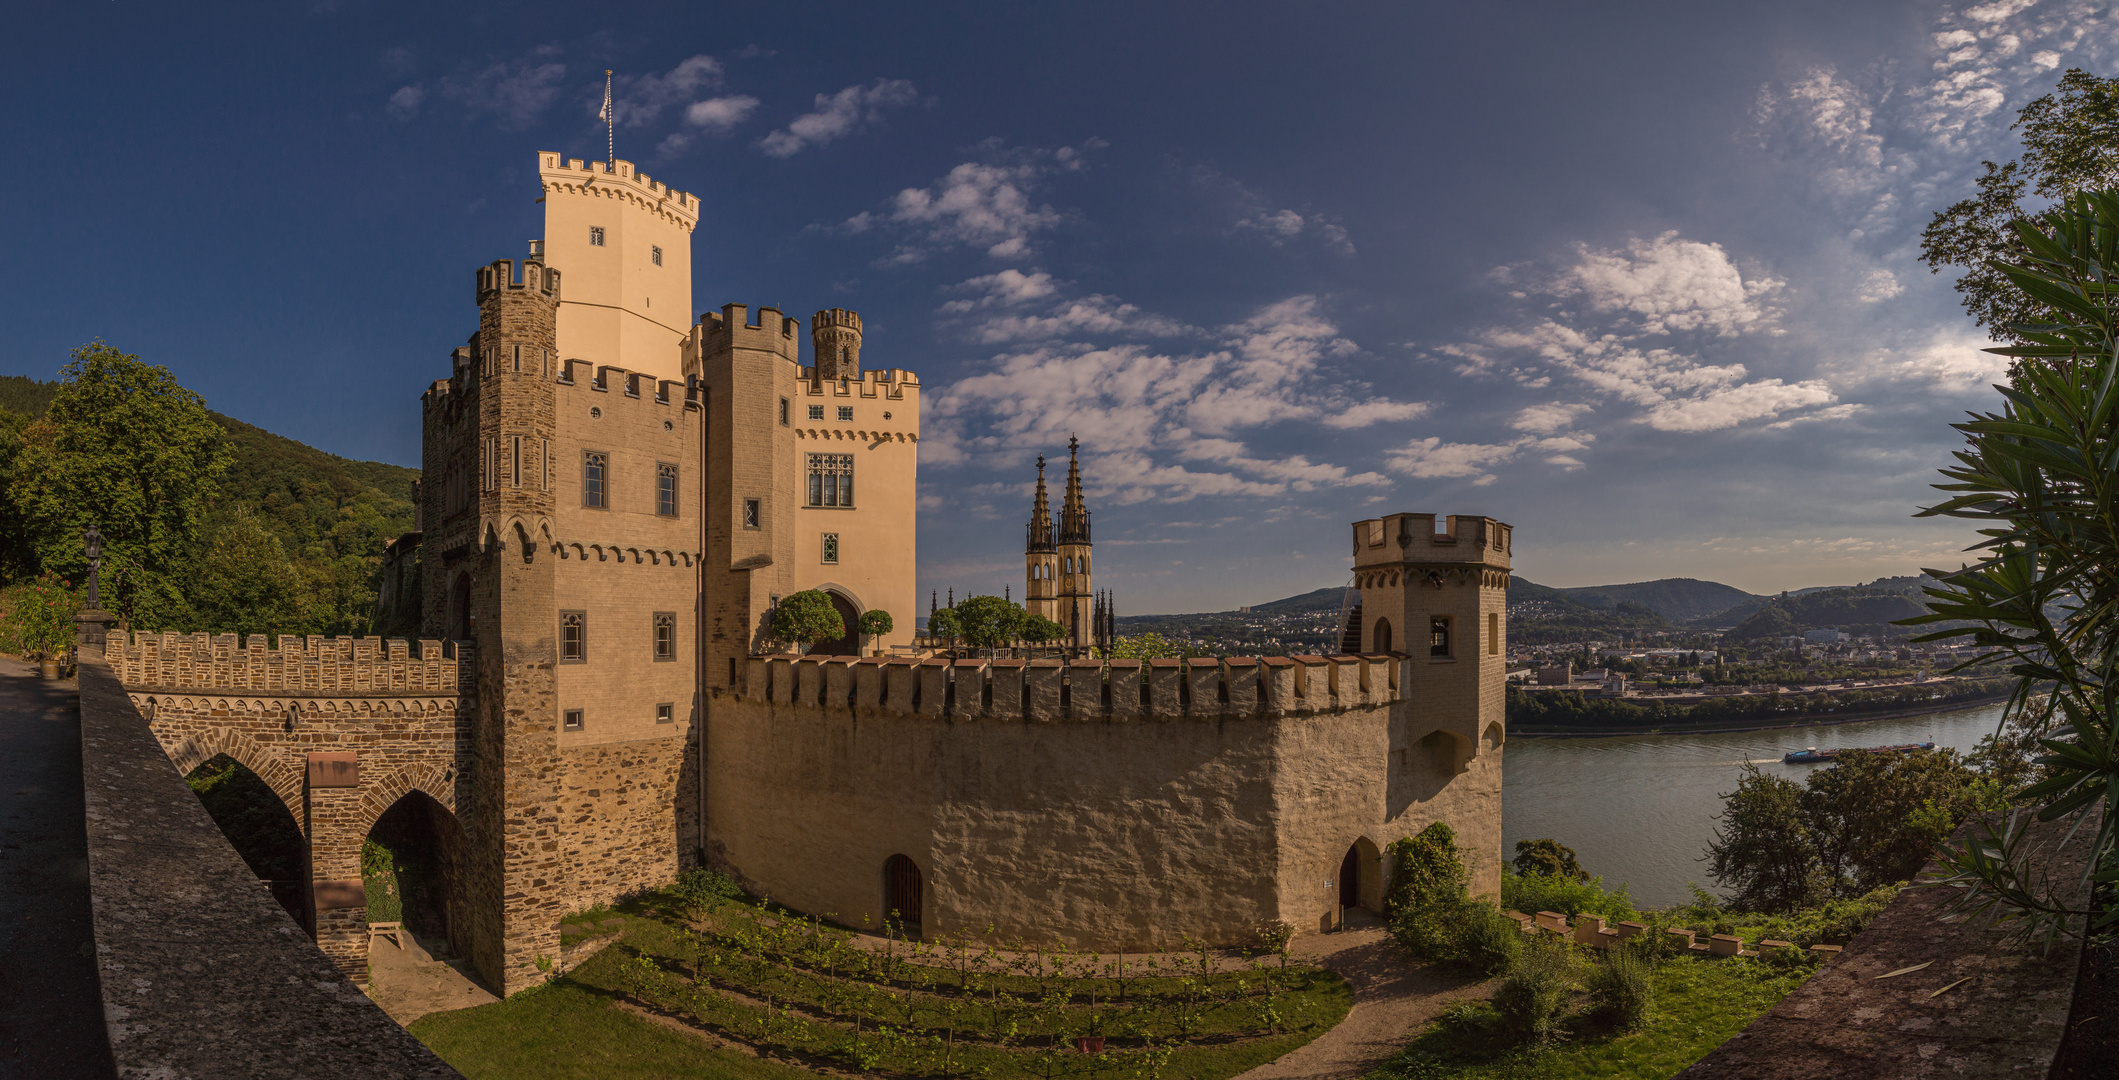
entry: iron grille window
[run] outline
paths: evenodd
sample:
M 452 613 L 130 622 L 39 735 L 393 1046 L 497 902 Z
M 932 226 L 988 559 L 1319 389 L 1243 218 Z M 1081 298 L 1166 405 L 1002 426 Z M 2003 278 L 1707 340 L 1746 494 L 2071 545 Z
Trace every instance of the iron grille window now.
M 608 508 L 609 502 L 607 477 L 608 471 L 608 453 L 595 451 L 585 451 L 583 473 L 583 506 L 593 508 Z
M 561 653 L 560 658 L 562 662 L 586 662 L 586 614 L 582 611 L 567 611 L 561 613 Z
M 657 463 L 657 514 L 665 516 L 676 516 L 678 512 L 677 491 L 678 466 L 667 463 Z
M 658 246 L 651 246 L 651 262 L 656 266 L 663 266 L 663 250 Z
M 1449 657 L 1451 653 L 1451 624 L 1449 618 L 1440 616 L 1431 618 L 1431 657 Z
M 821 454 L 813 453 L 808 455 L 809 505 L 817 507 L 853 507 L 853 457 L 849 454 Z
M 670 612 L 658 612 L 653 615 L 653 653 L 655 661 L 675 661 L 675 614 Z
M 839 406 L 837 409 L 837 419 L 841 422 L 851 422 L 854 418 L 854 411 L 852 406 Z
M 814 421 L 822 421 L 824 418 L 824 406 L 820 405 L 811 405 L 807 407 L 807 415 L 809 420 Z
M 673 723 L 673 703 L 658 703 L 655 708 L 655 723 L 660 724 L 666 724 Z
M 563 729 L 570 731 L 579 731 L 583 729 L 583 709 L 564 710 Z
M 835 532 L 822 533 L 821 554 L 821 562 L 828 565 L 836 565 L 839 561 L 839 534 Z
M 760 529 L 760 501 L 755 499 L 744 500 L 743 511 L 743 528 L 748 529 Z
M 590 245 L 600 247 L 605 245 L 605 230 L 601 227 L 590 227 Z

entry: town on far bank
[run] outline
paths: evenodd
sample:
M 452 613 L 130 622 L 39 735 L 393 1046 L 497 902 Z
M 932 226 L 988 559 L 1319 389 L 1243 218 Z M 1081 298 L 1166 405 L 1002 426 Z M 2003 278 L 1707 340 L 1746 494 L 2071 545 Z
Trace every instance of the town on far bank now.
M 1902 625 L 1902 620 L 1929 614 L 1922 589 L 1935 581 L 1924 576 L 1889 577 L 1856 586 L 1807 588 L 1770 595 L 1750 594 L 1719 583 L 1679 578 L 1623 585 L 1551 589 L 1517 576 L 1508 588 L 1508 717 L 1511 728 L 1525 734 L 1580 730 L 1655 730 L 1670 726 L 1759 727 L 1913 714 L 1997 699 L 2005 695 L 2003 672 L 1973 663 L 1983 652 L 1957 640 L 1935 643 L 1914 640 L 1951 624 Z M 1233 611 L 1179 615 L 1117 615 L 1120 649 L 1188 656 L 1345 652 L 1346 589 L 1327 588 Z

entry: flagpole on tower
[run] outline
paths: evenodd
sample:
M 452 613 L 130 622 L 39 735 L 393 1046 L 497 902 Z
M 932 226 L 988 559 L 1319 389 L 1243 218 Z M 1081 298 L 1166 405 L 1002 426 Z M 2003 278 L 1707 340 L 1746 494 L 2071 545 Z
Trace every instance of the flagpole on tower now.
M 612 71 L 607 69 L 606 93 L 599 119 L 603 119 L 607 126 L 607 166 L 614 168 L 615 156 L 615 142 L 614 129 L 615 117 L 612 93 Z

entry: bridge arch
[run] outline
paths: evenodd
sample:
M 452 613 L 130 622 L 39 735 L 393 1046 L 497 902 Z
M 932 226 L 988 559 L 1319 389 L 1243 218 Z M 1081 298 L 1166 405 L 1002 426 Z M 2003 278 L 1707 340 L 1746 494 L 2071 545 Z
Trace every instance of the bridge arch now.
M 188 776 L 200 766 L 217 755 L 226 755 L 254 773 L 271 788 L 306 835 L 306 820 L 304 790 L 304 771 L 284 755 L 267 750 L 246 734 L 226 728 L 215 728 L 187 736 L 176 744 L 164 748 L 180 775 Z M 151 710 L 157 702 L 150 696 L 145 703 Z

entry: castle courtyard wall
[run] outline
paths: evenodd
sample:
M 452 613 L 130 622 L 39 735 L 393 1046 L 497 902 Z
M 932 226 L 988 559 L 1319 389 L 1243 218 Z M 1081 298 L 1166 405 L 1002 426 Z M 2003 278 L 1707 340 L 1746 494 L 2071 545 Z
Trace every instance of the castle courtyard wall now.
M 1137 673 L 1116 667 L 1111 701 L 1102 700 L 1103 676 L 1093 664 L 1071 670 L 1065 696 L 1057 666 L 754 661 L 751 696 L 717 698 L 709 720 L 709 835 L 711 859 L 757 892 L 792 908 L 872 927 L 883 919 L 885 861 L 901 853 L 919 865 L 926 889 L 925 936 L 988 935 L 1107 950 L 1178 947 L 1188 935 L 1224 945 L 1249 941 L 1268 920 L 1315 930 L 1337 903 L 1325 886 L 1356 837 L 1386 843 L 1427 823 L 1407 805 L 1394 818 L 1383 768 L 1394 722 L 1385 662 L 1340 658 L 1323 668 L 1343 672 L 1350 692 L 1333 696 L 1322 674 L 1313 697 L 1296 698 L 1286 669 L 1152 670 L 1150 702 L 1139 703 Z M 1373 667 L 1377 691 L 1360 689 L 1362 667 Z M 1187 676 L 1197 684 L 1187 696 L 1172 688 Z M 921 682 L 921 704 L 910 701 L 913 682 Z

